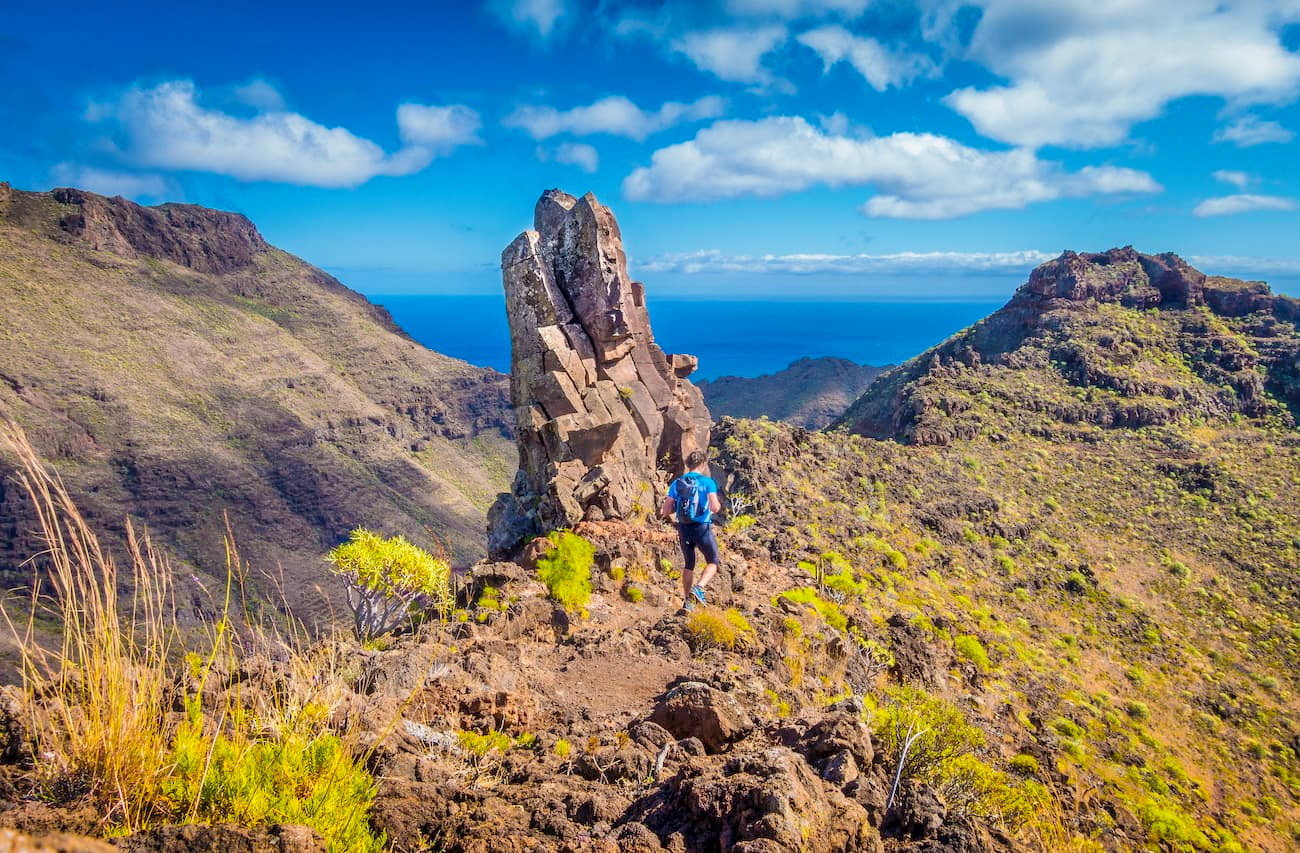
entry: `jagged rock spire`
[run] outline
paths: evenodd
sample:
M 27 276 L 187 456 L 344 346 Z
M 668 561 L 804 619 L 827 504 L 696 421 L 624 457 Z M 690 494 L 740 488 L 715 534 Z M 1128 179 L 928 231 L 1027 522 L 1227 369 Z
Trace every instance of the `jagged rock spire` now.
M 693 356 L 667 355 L 655 343 L 646 309 L 644 285 L 629 278 L 619 228 L 612 213 L 590 193 L 579 199 L 555 189 L 543 193 L 535 208 L 535 229 L 520 234 L 502 253 L 502 270 L 512 345 L 511 395 L 517 421 L 520 462 L 512 492 L 501 496 L 489 514 L 489 552 L 506 555 L 529 536 L 572 525 L 583 519 L 629 518 L 639 511 L 653 512 L 664 476 L 660 469 L 677 470 L 688 451 L 707 446 L 711 420 L 700 391 L 686 379 L 698 363 Z

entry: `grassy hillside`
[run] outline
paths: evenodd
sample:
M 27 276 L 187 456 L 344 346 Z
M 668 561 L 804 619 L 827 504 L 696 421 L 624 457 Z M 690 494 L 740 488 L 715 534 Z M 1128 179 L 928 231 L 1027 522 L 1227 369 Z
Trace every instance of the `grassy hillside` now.
M 291 605 L 315 613 L 325 602 L 315 585 L 329 586 L 320 555 L 359 523 L 424 539 L 430 533 L 445 541 L 459 562 L 481 557 L 486 507 L 507 486 L 515 464 L 503 375 L 433 353 L 404 335 L 384 312 L 318 269 L 266 244 L 244 217 L 179 204 L 148 208 L 73 190 L 27 193 L 0 189 L 0 414 L 19 422 L 98 528 L 119 532 L 127 516 L 146 524 L 156 540 L 173 550 L 197 581 L 179 584 L 182 601 L 198 595 L 203 577 L 224 575 L 223 516 L 227 514 L 240 547 L 255 566 L 282 570 Z M 0 486 L 0 576 L 8 587 L 26 581 L 31 571 L 19 564 L 36 549 L 18 490 Z
M 869 436 L 809 432 L 752 420 L 725 424 L 717 438 L 732 490 L 748 496 L 756 522 L 744 532 L 779 561 L 849 573 L 837 596 L 865 642 L 891 649 L 894 676 L 968 708 L 1005 765 L 1042 780 L 1063 800 L 1073 832 L 1101 843 L 1148 843 L 1181 850 L 1287 850 L 1300 843 L 1300 718 L 1296 699 L 1300 684 L 1300 433 L 1295 428 L 1296 303 L 1253 283 L 1207 278 L 1174 258 L 1119 250 L 1099 256 L 1067 256 L 1040 269 L 1005 309 L 879 379 L 842 421 Z M 900 657 L 899 632 L 915 636 L 911 651 Z

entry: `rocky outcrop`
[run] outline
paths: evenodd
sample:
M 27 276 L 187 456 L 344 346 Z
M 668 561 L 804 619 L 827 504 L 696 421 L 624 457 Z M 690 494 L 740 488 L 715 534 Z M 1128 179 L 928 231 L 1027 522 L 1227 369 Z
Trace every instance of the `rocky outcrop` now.
M 169 260 L 204 274 L 225 274 L 252 266 L 257 255 L 270 249 L 251 221 L 239 214 L 184 204 L 166 204 L 154 207 L 143 207 L 120 197 L 109 198 L 71 188 L 59 188 L 51 192 L 53 199 L 65 208 L 59 219 L 59 227 L 72 237 L 96 250 L 106 251 L 126 257 L 147 257 Z
M 589 194 L 579 199 L 555 189 L 544 193 L 535 208 L 535 229 L 520 234 L 503 253 L 502 268 L 512 342 L 511 396 L 516 415 L 520 465 L 511 494 L 501 496 L 489 515 L 489 552 L 505 556 L 528 536 L 573 525 L 582 520 L 626 519 L 638 512 L 652 511 L 659 491 L 660 466 L 677 470 L 689 450 L 707 447 L 711 419 L 699 390 L 686 378 L 697 367 L 694 356 L 666 355 L 654 341 L 647 312 L 644 285 L 629 278 L 618 225 L 611 211 Z
M 1300 301 L 1272 293 L 1267 284 L 1206 275 L 1173 253 L 1147 255 L 1125 246 L 1100 253 L 1067 252 L 1037 267 L 1004 308 L 879 378 L 836 423 L 858 433 L 922 444 L 945 444 L 984 433 L 1020 431 L 1071 437 L 1092 427 L 1137 428 L 1167 424 L 1184 417 L 1277 416 L 1292 422 L 1300 412 L 1300 332 Z M 1054 382 L 1026 395 L 1023 377 L 1049 366 Z

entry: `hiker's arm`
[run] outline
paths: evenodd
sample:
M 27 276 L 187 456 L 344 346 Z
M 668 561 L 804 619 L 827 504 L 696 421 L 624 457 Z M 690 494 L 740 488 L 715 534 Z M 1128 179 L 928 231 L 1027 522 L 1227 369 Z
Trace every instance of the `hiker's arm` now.
M 717 492 L 708 492 L 708 505 L 711 513 L 719 513 L 722 507 Z
M 660 515 L 664 517 L 670 517 L 675 511 L 675 499 L 669 495 L 663 501 L 660 508 Z

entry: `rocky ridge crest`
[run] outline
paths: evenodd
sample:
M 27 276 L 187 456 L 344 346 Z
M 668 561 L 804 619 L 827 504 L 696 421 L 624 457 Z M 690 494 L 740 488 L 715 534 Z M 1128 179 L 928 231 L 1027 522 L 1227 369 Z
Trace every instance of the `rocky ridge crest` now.
M 511 493 L 500 496 L 489 515 L 489 552 L 507 555 L 528 537 L 588 520 L 625 519 L 655 506 L 660 467 L 677 470 L 692 449 L 707 447 L 711 420 L 701 393 L 687 378 L 698 364 L 692 355 L 667 355 L 654 341 L 646 308 L 645 286 L 629 277 L 619 229 L 613 214 L 590 193 L 579 199 L 558 190 L 549 190 L 536 202 L 535 229 L 520 234 L 502 254 L 502 271 L 512 342 L 511 397 L 517 424 L 519 467 Z
M 1102 253 L 1066 253 L 1037 267 L 1002 309 L 879 378 L 837 423 L 867 436 L 941 445 L 979 432 L 1015 430 L 1051 437 L 1077 434 L 1080 428 L 1139 427 L 1168 423 L 1186 416 L 1217 418 L 1238 414 L 1251 418 L 1272 417 L 1293 423 L 1300 406 L 1299 334 L 1300 301 L 1273 293 L 1265 283 L 1205 275 L 1171 252 L 1148 256 L 1127 246 Z

